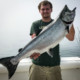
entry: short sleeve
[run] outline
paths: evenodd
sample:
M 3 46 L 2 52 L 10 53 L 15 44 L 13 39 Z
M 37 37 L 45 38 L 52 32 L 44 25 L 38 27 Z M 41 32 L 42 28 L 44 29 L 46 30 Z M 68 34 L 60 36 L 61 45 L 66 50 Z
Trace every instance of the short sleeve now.
M 30 36 L 31 35 L 35 33 L 37 37 L 38 35 L 41 31 L 43 29 L 40 29 L 41 24 L 41 20 L 36 20 L 38 21 L 33 22 L 31 26 L 30 32 Z
M 36 33 L 35 25 L 36 27 L 35 23 L 32 23 L 30 31 L 30 35 L 35 34 L 33 33 L 37 34 Z

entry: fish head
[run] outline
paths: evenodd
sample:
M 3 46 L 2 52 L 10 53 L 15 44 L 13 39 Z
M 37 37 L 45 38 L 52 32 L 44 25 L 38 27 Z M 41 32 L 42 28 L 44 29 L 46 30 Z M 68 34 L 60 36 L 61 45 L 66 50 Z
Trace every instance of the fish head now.
M 75 16 L 75 13 L 76 7 L 72 10 L 69 9 L 67 5 L 66 4 L 61 12 L 60 17 L 61 20 L 67 24 L 71 24 L 74 20 Z

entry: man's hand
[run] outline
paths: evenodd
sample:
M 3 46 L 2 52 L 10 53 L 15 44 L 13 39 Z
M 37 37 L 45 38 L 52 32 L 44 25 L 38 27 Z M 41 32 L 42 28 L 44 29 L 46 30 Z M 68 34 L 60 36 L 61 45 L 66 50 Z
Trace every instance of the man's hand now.
M 32 59 L 37 59 L 40 55 L 40 53 L 35 53 L 37 52 L 33 53 L 30 57 L 31 59 L 34 58 Z
M 74 39 L 75 33 L 74 26 L 72 25 L 71 29 L 70 29 L 68 34 L 66 36 L 67 39 L 71 41 L 75 40 Z

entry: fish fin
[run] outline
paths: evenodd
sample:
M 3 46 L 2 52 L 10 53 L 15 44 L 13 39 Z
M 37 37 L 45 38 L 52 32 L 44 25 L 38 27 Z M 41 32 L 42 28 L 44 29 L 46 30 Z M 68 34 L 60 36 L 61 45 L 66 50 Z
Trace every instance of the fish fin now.
M 51 48 L 48 50 L 48 55 L 53 58 L 54 55 Z
M 7 68 L 8 72 L 8 78 L 10 79 L 14 74 L 18 65 L 19 64 L 14 65 L 9 61 L 13 58 L 15 57 L 13 56 L 9 57 L 3 58 L 0 59 L 0 63 Z
M 23 48 L 21 48 L 17 51 L 20 53 L 21 52 Z
M 69 26 L 65 26 L 67 27 L 65 28 L 69 34 Z

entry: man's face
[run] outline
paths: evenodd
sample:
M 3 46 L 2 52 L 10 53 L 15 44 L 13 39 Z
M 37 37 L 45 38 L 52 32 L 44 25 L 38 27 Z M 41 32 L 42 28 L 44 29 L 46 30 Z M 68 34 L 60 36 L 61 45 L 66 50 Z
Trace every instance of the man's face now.
M 51 15 L 52 9 L 51 9 L 49 4 L 45 5 L 41 5 L 41 7 L 39 11 L 43 18 L 49 18 Z

